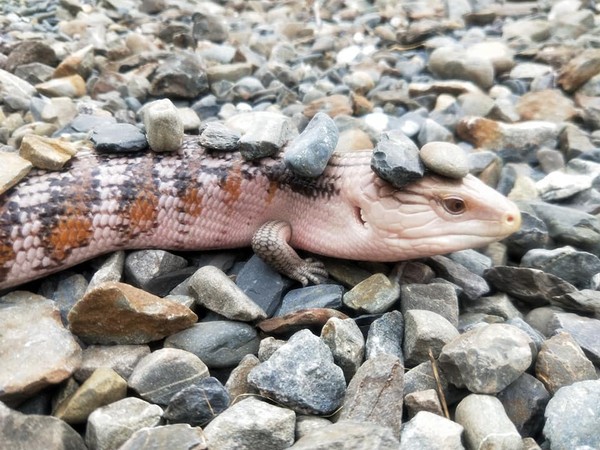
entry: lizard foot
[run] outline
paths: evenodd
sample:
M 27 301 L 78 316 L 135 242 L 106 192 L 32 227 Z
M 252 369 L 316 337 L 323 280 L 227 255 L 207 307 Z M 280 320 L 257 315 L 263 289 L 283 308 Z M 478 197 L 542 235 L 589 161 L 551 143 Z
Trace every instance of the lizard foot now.
M 322 283 L 328 275 L 323 263 L 312 258 L 307 258 L 303 260 L 300 258 L 300 263 L 291 268 L 283 274 L 299 282 L 304 286 L 307 286 L 310 282 L 316 285 Z

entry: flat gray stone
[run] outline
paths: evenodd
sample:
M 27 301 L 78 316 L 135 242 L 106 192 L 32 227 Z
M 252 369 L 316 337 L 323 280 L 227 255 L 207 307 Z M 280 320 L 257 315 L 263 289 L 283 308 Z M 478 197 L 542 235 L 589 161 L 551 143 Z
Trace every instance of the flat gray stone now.
M 327 426 L 312 430 L 297 441 L 290 449 L 293 450 L 328 450 L 332 449 L 347 450 L 361 450 L 366 449 L 389 450 L 397 450 L 399 445 L 398 440 L 390 428 L 370 423 L 366 423 L 349 421 L 343 421 Z
M 414 284 L 410 283 L 401 285 L 400 304 L 401 310 L 403 314 L 413 309 L 430 311 L 440 315 L 453 325 L 454 327 L 458 327 L 458 316 L 459 312 L 458 301 L 458 297 L 455 288 L 451 285 L 447 283 Z
M 413 309 L 408 311 L 404 314 L 405 326 L 405 332 L 403 344 L 403 351 L 406 363 L 410 368 L 424 362 L 430 360 L 429 352 L 431 351 L 435 358 L 439 355 L 443 347 L 454 339 L 459 336 L 458 330 L 450 322 L 440 315 L 431 311 Z
M 414 417 L 403 426 L 400 438 L 401 440 L 400 450 L 424 449 L 435 450 L 464 450 L 462 442 L 463 427 L 459 424 L 438 415 L 426 411 L 422 411 L 417 413 Z
M 291 290 L 285 295 L 277 312 L 276 316 L 282 316 L 302 309 L 319 308 L 341 309 L 342 305 L 342 299 L 344 291 L 342 286 L 334 284 L 320 284 Z
M 239 140 L 241 136 L 239 132 L 222 124 L 221 122 L 207 122 L 198 139 L 198 143 L 207 149 L 219 151 L 233 151 L 237 149 L 239 144 Z
M 144 428 L 136 431 L 118 450 L 157 450 L 161 449 L 178 450 L 207 450 L 208 446 L 202 429 L 198 427 L 192 427 L 187 424 L 173 424 L 148 428 Z

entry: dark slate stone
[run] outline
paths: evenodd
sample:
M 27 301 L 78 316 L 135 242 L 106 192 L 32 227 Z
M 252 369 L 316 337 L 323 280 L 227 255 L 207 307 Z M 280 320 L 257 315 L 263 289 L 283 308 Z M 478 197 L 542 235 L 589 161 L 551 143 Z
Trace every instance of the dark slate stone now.
M 303 309 L 320 308 L 340 309 L 342 306 L 342 299 L 344 291 L 342 286 L 334 284 L 321 284 L 292 290 L 287 293 L 284 297 L 281 305 L 276 315 L 280 316 Z
M 493 264 L 491 258 L 473 249 L 465 250 L 454 252 L 449 255 L 449 258 L 455 262 L 462 265 L 470 271 L 482 277 L 485 270 L 491 268 Z
M 490 290 L 489 286 L 485 279 L 473 273 L 463 266 L 444 256 L 434 256 L 427 259 L 427 263 L 431 266 L 438 275 L 455 284 L 462 288 L 462 296 L 469 300 L 476 299 L 488 293 Z
M 209 86 L 206 73 L 200 62 L 199 58 L 193 54 L 189 54 L 177 53 L 170 56 L 161 64 L 158 67 L 154 73 L 149 91 L 152 96 L 158 97 L 194 99 L 204 92 L 208 90 Z
M 522 436 L 527 436 L 536 437 L 541 432 L 544 422 L 544 412 L 546 405 L 550 399 L 550 395 L 541 381 L 526 373 L 524 373 L 512 383 L 502 391 L 498 393 L 497 398 L 501 401 L 508 416 L 515 425 Z
M 151 250 L 142 250 L 131 252 L 126 256 L 124 268 L 126 278 L 129 283 L 144 290 L 149 291 L 148 285 L 156 278 L 187 267 L 187 260 L 182 257 L 166 251 L 150 249 Z M 172 283 L 171 288 L 175 286 Z
M 88 114 L 78 114 L 66 127 L 70 127 L 73 131 L 81 133 L 86 133 L 100 126 L 107 125 L 113 125 L 117 123 L 115 118 L 111 116 L 100 116 Z
M 573 285 L 555 276 L 536 269 L 506 266 L 497 266 L 486 271 L 484 275 L 485 279 L 495 288 L 500 291 L 504 292 L 533 306 L 542 306 L 548 304 L 552 297 L 572 292 L 577 290 Z
M 570 292 L 565 294 L 553 297 L 550 299 L 550 303 L 553 305 L 564 309 L 587 314 L 593 314 L 596 319 L 600 319 L 600 290 L 585 289 L 581 289 L 583 290 Z
M 521 215 L 522 219 L 521 228 L 503 241 L 507 245 L 509 253 L 518 257 L 522 256 L 529 250 L 536 248 L 546 248 L 549 244 L 549 236 L 547 227 L 545 222 L 531 212 L 522 210 Z
M 218 102 L 217 98 L 213 95 L 210 94 L 203 97 L 196 102 L 191 106 L 194 111 L 202 121 L 213 118 L 217 116 L 220 110 L 221 106 Z
M 339 134 L 336 124 L 326 113 L 318 112 L 311 120 L 302 133 L 290 142 L 286 148 L 284 154 L 284 161 L 287 167 L 298 175 L 312 178 L 321 175 L 325 169 L 330 158 L 338 142 Z
M 248 382 L 264 395 L 287 407 L 301 413 L 322 415 L 332 413 L 341 406 L 344 396 L 346 385 L 342 369 L 334 364 L 331 352 L 324 342 L 309 331 L 305 329 L 295 334 L 265 362 L 253 369 L 248 375 Z
M 264 262 L 260 257 L 253 255 L 243 266 L 237 276 L 235 281 L 238 287 L 251 299 L 266 312 L 267 316 L 271 317 L 281 303 L 281 299 L 283 292 L 289 285 L 288 279 L 286 279 Z
M 404 323 L 402 314 L 398 311 L 390 311 L 379 318 L 373 321 L 368 331 L 365 352 L 365 359 L 370 359 L 382 354 L 389 354 L 397 357 L 403 362 L 402 342 L 404 334 Z
M 237 149 L 239 140 L 241 136 L 239 132 L 228 127 L 219 122 L 208 122 L 204 127 L 198 139 L 199 144 L 211 150 L 226 151 L 233 151 Z
M 591 279 L 596 273 L 600 273 L 600 258 L 593 254 L 587 252 L 579 251 L 567 246 L 551 250 L 539 249 L 533 249 L 527 252 L 523 257 L 521 261 L 521 266 L 534 268 L 555 275 L 572 284 L 578 288 L 583 289 L 591 287 Z
M 195 426 L 204 426 L 229 406 L 230 400 L 228 393 L 222 384 L 215 377 L 208 377 L 180 391 L 172 397 L 164 414 L 164 418 L 173 423 L 185 423 Z
M 165 341 L 165 347 L 173 347 L 186 350 L 196 355 L 210 368 L 224 368 L 233 367 L 239 363 L 247 353 L 257 354 L 259 345 L 259 340 L 255 328 L 245 323 L 230 321 L 217 320 L 209 322 L 200 322 L 187 329 L 168 337 Z
M 125 123 L 118 123 L 114 124 L 105 124 L 94 128 L 90 138 L 96 150 L 103 153 L 123 153 L 140 151 L 146 149 L 148 145 L 145 134 L 137 127 L 133 125 Z
M 546 438 L 550 443 L 552 449 L 565 449 L 584 448 L 589 449 L 600 448 L 600 434 L 598 430 L 598 424 L 600 420 L 600 380 L 591 380 L 589 381 L 582 381 L 560 389 L 549 402 L 545 411 L 546 421 L 543 431 Z
M 588 358 L 595 364 L 600 364 L 600 320 L 586 317 L 571 313 L 557 311 L 554 314 L 553 319 L 550 324 L 551 329 L 558 330 L 563 330 L 568 332 L 582 349 Z
M 408 137 L 399 131 L 389 131 L 382 134 L 373 152 L 371 163 L 372 170 L 383 179 L 389 182 L 397 188 L 401 188 L 413 181 L 422 178 L 424 174 L 424 167 L 419 157 L 419 151 L 415 143 Z

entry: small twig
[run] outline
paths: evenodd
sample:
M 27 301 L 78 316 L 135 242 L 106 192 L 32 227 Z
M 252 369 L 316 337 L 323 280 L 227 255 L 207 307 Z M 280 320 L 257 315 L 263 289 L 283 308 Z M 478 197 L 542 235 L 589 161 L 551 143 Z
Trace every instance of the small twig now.
M 436 383 L 439 398 L 446 418 L 450 419 L 450 417 L 446 400 L 438 370 L 437 363 L 433 354 L 433 353 L 430 347 L 428 350 L 430 360 L 432 367 L 433 373 Z

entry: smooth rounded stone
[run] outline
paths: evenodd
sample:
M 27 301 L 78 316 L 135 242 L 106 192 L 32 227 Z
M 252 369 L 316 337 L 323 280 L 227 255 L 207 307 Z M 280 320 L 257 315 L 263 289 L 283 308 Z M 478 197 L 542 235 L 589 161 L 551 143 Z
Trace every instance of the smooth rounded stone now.
M 404 284 L 401 286 L 400 303 L 402 314 L 406 314 L 409 310 L 425 310 L 437 313 L 455 327 L 458 327 L 458 317 L 459 313 L 458 298 L 455 288 L 451 285 L 446 283 L 431 283 L 429 284 Z
M 123 283 L 113 282 L 105 282 L 88 291 L 85 295 L 70 311 L 68 317 L 71 331 L 88 344 L 143 344 L 163 338 L 193 325 L 199 319 L 190 309 L 178 303 L 160 298 L 135 287 Z
M 225 126 L 232 128 L 241 133 L 241 137 L 238 143 L 238 147 L 244 159 L 251 160 L 273 155 L 279 151 L 286 143 L 295 138 L 298 134 L 297 130 L 291 119 L 281 114 L 261 111 L 234 115 L 225 122 Z
M 70 377 L 81 362 L 81 349 L 70 332 L 63 326 L 59 310 L 54 303 L 40 296 L 24 291 L 15 291 L 0 297 L 0 329 L 4 331 L 0 340 L 0 401 L 11 403 L 23 400 L 50 385 L 57 384 Z
M 4 152 L 0 152 L 0 165 L 4 168 L 0 173 L 0 194 L 5 192 L 15 185 L 28 174 L 33 167 L 31 162 L 21 157 L 15 153 Z
M 201 426 L 203 427 L 228 407 L 230 403 L 230 399 L 226 390 L 223 386 L 216 378 L 210 377 L 198 381 L 192 385 L 185 388 L 176 393 L 171 399 L 164 413 L 164 418 L 171 423 L 185 423 L 195 426 Z
M 172 348 L 164 348 L 153 352 L 141 359 L 135 368 L 128 381 L 129 387 L 135 391 L 145 400 L 162 405 L 167 405 L 175 394 L 188 387 L 195 384 L 209 376 L 208 369 L 202 360 L 188 351 Z
M 493 65 L 495 74 L 501 74 L 510 71 L 515 66 L 514 55 L 514 50 L 505 42 L 501 40 L 487 40 L 469 45 L 466 52 L 471 56 L 489 60 Z
M 8 407 L 0 401 L 0 441 L 4 448 L 18 450 L 40 449 L 49 450 L 86 450 L 87 448 L 81 436 L 66 423 L 52 416 L 23 414 Z
M 255 367 L 259 365 L 261 362 L 255 355 L 249 354 L 244 356 L 240 362 L 231 372 L 225 386 L 231 400 L 231 404 L 235 404 L 247 394 L 258 394 L 258 391 L 249 384 L 247 377 L 249 372 Z
M 593 180 L 591 176 L 583 175 L 569 174 L 558 172 L 552 172 L 542 179 L 538 181 L 535 185 L 542 200 L 547 201 L 558 201 L 567 199 L 574 195 L 591 188 Z
M 349 421 L 342 421 L 331 425 L 312 430 L 297 441 L 290 449 L 293 450 L 327 450 L 331 449 L 348 450 L 376 449 L 379 450 L 394 450 L 398 449 L 399 443 L 393 432 L 389 427 L 368 423 Z
M 554 122 L 558 123 L 572 119 L 578 114 L 573 101 L 564 95 L 560 90 L 554 89 L 547 89 L 539 91 L 529 92 L 520 97 L 516 106 L 521 119 L 526 121 L 531 120 L 537 120 Z
M 550 237 L 558 244 L 563 245 L 571 245 L 581 250 L 590 252 L 596 254 L 600 254 L 600 219 L 590 214 L 563 206 L 550 204 L 545 202 L 529 202 L 528 204 L 533 210 L 536 215 L 545 222 L 549 232 Z
M 570 246 L 550 250 L 542 249 L 533 249 L 528 251 L 521 260 L 521 266 L 535 268 L 554 275 L 572 284 L 579 289 L 587 288 L 591 287 L 591 279 L 595 274 L 600 272 L 600 258 L 592 253 L 579 251 Z
M 431 311 L 413 309 L 404 312 L 405 330 L 403 344 L 403 351 L 407 366 L 412 367 L 430 359 L 429 352 L 432 352 L 433 356 L 437 357 L 445 345 L 453 341 L 459 334 L 458 330 L 450 322 L 440 315 Z
M 522 267 L 502 266 L 496 266 L 486 271 L 484 277 L 494 288 L 511 296 L 523 301 L 532 306 L 541 306 L 549 303 L 550 299 L 553 297 L 576 291 L 576 287 L 554 275 L 548 274 L 540 270 Z
M 381 134 L 373 153 L 371 161 L 371 167 L 374 172 L 397 188 L 401 188 L 413 181 L 422 178 L 424 174 L 424 167 L 419 157 L 419 151 L 415 143 L 400 131 L 389 131 Z
M 142 358 L 150 354 L 150 348 L 146 345 L 120 345 L 100 346 L 90 345 L 83 350 L 81 364 L 75 372 L 74 377 L 77 381 L 82 382 L 86 381 L 98 368 L 109 368 L 113 370 L 120 376 L 126 380 L 129 378 L 135 367 Z
M 252 397 L 240 401 L 223 412 L 203 429 L 208 442 L 209 448 L 222 449 L 230 448 L 249 449 L 284 449 L 289 447 L 294 443 L 296 414 L 291 410 L 270 404 Z
M 22 139 L 19 151 L 20 156 L 31 162 L 37 168 L 52 170 L 58 170 L 62 168 L 77 152 L 77 148 L 70 142 L 60 139 L 56 139 L 33 135 L 27 135 Z
M 146 132 L 146 138 L 151 149 L 156 152 L 171 152 L 177 150 L 181 145 L 183 141 L 184 129 L 183 122 L 175 105 L 168 99 L 161 99 L 146 104 L 143 109 L 143 120 Z
M 224 80 L 235 82 L 252 74 L 253 68 L 251 64 L 245 62 L 243 63 L 221 64 L 209 67 L 206 71 L 209 83 L 212 84 Z
M 187 266 L 187 261 L 185 258 L 163 250 L 141 250 L 128 253 L 125 259 L 124 268 L 127 279 L 131 284 L 145 290 L 149 290 L 148 287 L 152 280 L 156 278 L 183 268 Z
M 539 19 L 523 19 L 504 24 L 502 29 L 503 33 L 502 35 L 504 39 L 509 40 L 520 38 L 524 38 L 536 42 L 541 42 L 546 40 L 551 36 L 552 26 L 547 20 Z
M 320 112 L 314 115 L 302 133 L 288 144 L 284 152 L 284 161 L 287 167 L 298 175 L 312 178 L 320 176 L 324 171 L 331 156 L 337 145 L 339 134 L 337 127 L 333 120 L 324 113 Z
M 486 117 L 493 109 L 495 105 L 494 99 L 482 93 L 467 93 L 459 96 L 457 100 L 463 113 L 468 116 L 475 116 Z
M 283 316 L 292 312 L 304 309 L 319 308 L 341 309 L 344 290 L 342 286 L 334 284 L 322 284 L 291 290 L 285 295 L 277 312 L 276 316 Z
M 492 448 L 500 448 L 508 450 L 522 450 L 521 437 L 515 426 L 508 417 L 501 403 L 497 398 L 487 395 L 470 394 L 459 403 L 456 409 L 455 421 L 464 427 L 464 435 L 467 447 L 474 449 L 487 447 Z
M 137 431 L 143 428 L 160 425 L 163 412 L 162 408 L 135 397 L 129 397 L 97 409 L 89 417 L 86 430 L 85 441 L 90 450 L 110 450 L 118 448 L 124 443 Z
M 356 311 L 362 311 L 373 314 L 378 313 L 383 313 L 390 309 L 392 305 L 396 302 L 400 294 L 400 287 L 397 281 L 392 279 L 381 273 L 377 273 L 362 281 L 344 294 L 343 299 L 344 305 Z
M 507 320 L 515 318 L 523 318 L 522 314 L 514 305 L 510 297 L 503 293 L 499 293 L 489 296 L 483 297 L 464 305 L 461 309 L 461 314 L 476 313 L 481 313 L 501 317 Z
M 460 264 L 444 256 L 432 256 L 426 260 L 427 264 L 431 266 L 438 275 L 448 281 L 458 286 L 462 289 L 462 295 L 468 300 L 474 300 L 483 296 L 489 292 L 490 288 L 485 279 L 475 274 Z
M 410 111 L 404 114 L 399 118 L 398 127 L 399 130 L 408 137 L 413 137 L 417 136 L 423 125 L 425 121 L 425 117 L 417 112 L 413 111 Z
M 174 424 L 147 428 L 143 428 L 137 431 L 126 441 L 119 448 L 119 450 L 159 450 L 168 448 L 170 450 L 206 450 L 208 447 L 204 433 L 202 429 L 198 427 L 191 427 L 186 424 Z
M 506 161 L 529 161 L 536 153 L 532 150 L 544 147 L 555 148 L 561 128 L 556 123 L 545 121 L 527 121 L 513 124 L 509 124 L 480 117 L 468 117 L 460 120 L 456 129 L 458 136 L 475 146 L 479 148 L 494 150 Z
M 570 385 L 578 381 L 589 380 L 594 380 L 598 378 L 593 365 L 591 361 L 587 358 L 578 344 L 568 332 L 560 332 L 545 341 L 542 345 L 537 358 L 535 367 L 537 379 L 540 379 L 551 394 L 555 394 L 560 388 Z
M 319 112 L 323 112 L 333 119 L 337 116 L 345 115 L 352 116 L 353 112 L 353 107 L 351 99 L 348 96 L 339 94 L 332 95 L 316 99 L 310 102 L 305 108 L 303 113 L 306 117 L 311 118 Z
M 404 375 L 404 367 L 400 359 L 392 355 L 382 354 L 367 361 L 360 367 L 348 385 L 342 409 L 338 421 L 368 422 L 388 427 L 393 431 L 395 436 L 399 435 L 402 423 L 402 415 Z
M 589 359 L 595 364 L 600 363 L 600 320 L 592 318 L 586 317 L 571 313 L 557 311 L 553 314 L 548 328 L 553 331 L 563 330 L 571 334 L 573 338 L 580 346 Z
M 398 311 L 390 311 L 374 321 L 369 328 L 365 346 L 365 359 L 369 360 L 383 354 L 387 354 L 398 357 L 402 362 L 404 359 L 402 349 L 402 342 L 404 334 L 404 322 L 402 314 Z
M 86 86 L 85 81 L 79 74 L 74 74 L 66 77 L 56 78 L 35 85 L 36 90 L 41 94 L 50 97 L 68 97 L 72 98 L 81 97 L 86 94 Z
M 273 337 L 267 337 L 261 340 L 258 355 L 260 361 L 263 362 L 267 360 L 282 346 L 287 342 L 283 340 L 277 339 Z
M 124 267 L 125 257 L 125 252 L 121 250 L 109 255 L 102 263 L 91 278 L 87 288 L 88 292 L 104 282 L 118 282 L 121 280 Z
M 576 312 L 590 313 L 593 314 L 595 319 L 600 319 L 600 290 L 585 289 L 568 293 L 551 298 L 551 304 L 567 310 L 572 310 Z M 592 277 L 592 287 L 597 287 L 599 275 L 597 274 Z
M 422 145 L 427 145 L 428 143 L 441 142 L 446 142 L 450 143 L 454 141 L 453 134 L 445 127 L 434 120 L 429 118 L 426 118 L 421 127 L 417 136 L 417 141 Z
M 519 317 L 515 317 L 509 319 L 504 322 L 509 325 L 515 326 L 525 332 L 529 336 L 533 343 L 532 349 L 536 355 L 545 339 L 545 336 L 526 322 L 525 320 Z
M 370 136 L 365 131 L 358 129 L 352 129 L 344 130 L 339 133 L 339 136 L 335 151 L 340 152 L 358 150 L 371 150 L 374 148 Z
M 452 252 L 448 257 L 453 261 L 462 265 L 472 272 L 482 277 L 485 271 L 493 266 L 491 258 L 478 251 L 471 249 Z
M 165 341 L 165 347 L 172 347 L 186 350 L 196 355 L 210 368 L 225 368 L 232 367 L 238 364 L 246 354 L 256 354 L 259 346 L 259 341 L 256 330 L 251 326 L 245 323 L 229 321 L 214 321 L 212 322 L 201 322 L 181 332 L 169 336 Z
M 444 415 L 437 391 L 433 389 L 426 389 L 428 390 L 419 391 L 408 394 L 405 396 L 404 401 L 407 411 L 409 420 L 411 419 L 417 414 L 422 411 L 426 411 L 443 417 Z
M 262 331 L 271 334 L 282 334 L 289 335 L 305 328 L 309 328 L 319 330 L 331 317 L 337 317 L 341 319 L 348 319 L 347 315 L 334 309 L 328 308 L 312 308 L 292 312 L 280 317 L 276 317 L 258 322 L 257 327 Z
M 253 255 L 243 266 L 236 277 L 235 283 L 248 297 L 266 313 L 267 317 L 271 317 L 280 305 L 283 293 L 289 284 L 282 276 L 282 275 L 272 268 L 257 255 Z
M 328 419 L 321 417 L 316 416 L 300 415 L 296 415 L 296 422 L 295 439 L 298 440 L 315 430 L 331 425 L 331 423 Z
M 176 98 L 193 99 L 197 97 L 208 90 L 208 83 L 207 76 L 197 56 L 193 54 L 186 54 L 178 53 L 170 56 L 159 65 L 152 78 L 149 91 L 150 95 L 160 98 Z
M 207 122 L 205 125 L 198 139 L 198 143 L 204 147 L 212 150 L 223 151 L 235 151 L 238 147 L 239 140 L 241 136 L 239 132 L 231 128 L 230 128 L 219 122 Z
M 544 411 L 549 400 L 550 396 L 543 383 L 528 373 L 521 374 L 521 376 L 502 391 L 498 393 L 497 397 L 502 403 L 507 415 L 522 436 L 538 436 L 542 429 L 544 422 Z
M 430 142 L 421 147 L 419 154 L 422 161 L 426 168 L 437 174 L 451 178 L 460 179 L 466 176 L 469 172 L 469 163 L 463 150 L 457 145 L 447 142 Z
M 422 411 L 417 413 L 414 417 L 403 426 L 400 438 L 400 450 L 418 449 L 439 450 L 464 450 L 461 439 L 464 429 L 462 426 L 450 420 L 427 411 Z
M 320 336 L 322 340 L 330 349 L 334 359 L 335 364 L 342 368 L 346 381 L 349 382 L 363 362 L 365 350 L 365 341 L 361 331 L 354 319 L 341 319 L 333 317 L 329 319 L 322 329 Z
M 96 370 L 73 394 L 59 404 L 53 414 L 57 418 L 61 419 L 70 424 L 75 424 L 84 423 L 92 412 L 98 408 L 122 399 L 126 397 L 127 391 L 127 381 L 118 375 L 112 368 L 102 367 Z
M 491 87 L 494 81 L 494 67 L 489 59 L 480 57 L 476 54 L 467 52 L 466 50 L 456 47 L 441 47 L 436 49 L 431 53 L 428 64 L 429 70 L 438 77 L 444 79 L 458 79 L 472 82 L 484 89 Z
M 594 76 L 600 73 L 600 49 L 586 49 L 571 60 L 561 68 L 557 81 L 561 88 L 570 93 L 572 93 Z
M 600 448 L 600 433 L 598 433 L 598 424 L 600 420 L 600 379 L 591 381 L 581 381 L 560 389 L 549 402 L 545 411 L 546 422 L 543 431 L 544 435 L 549 442 L 551 450 L 569 450 L 574 448 L 587 449 Z
M 148 144 L 145 134 L 137 127 L 133 125 L 125 123 L 117 123 L 115 124 L 105 124 L 95 127 L 92 132 L 90 138 L 96 150 L 103 153 L 124 153 L 140 151 L 146 149 Z
M 189 281 L 189 289 L 197 304 L 217 313 L 231 320 L 248 321 L 262 320 L 266 318 L 267 314 L 255 303 L 221 270 L 213 266 L 205 266 L 198 269 L 194 274 Z
M 259 390 L 261 394 L 291 408 L 299 413 L 314 414 L 332 414 L 342 403 L 346 386 L 343 370 L 334 364 L 332 353 L 325 343 L 308 330 L 301 330 L 290 338 L 287 343 L 278 350 L 266 361 L 262 363 L 251 371 L 248 376 L 249 383 Z
M 457 337 L 443 348 L 438 360 L 440 367 L 444 372 L 448 380 L 457 387 L 465 387 L 474 393 L 493 394 L 499 392 L 518 378 L 531 365 L 533 358 L 531 346 L 531 340 L 527 334 L 516 327 L 503 324 L 492 324 L 485 326 L 474 328 Z

